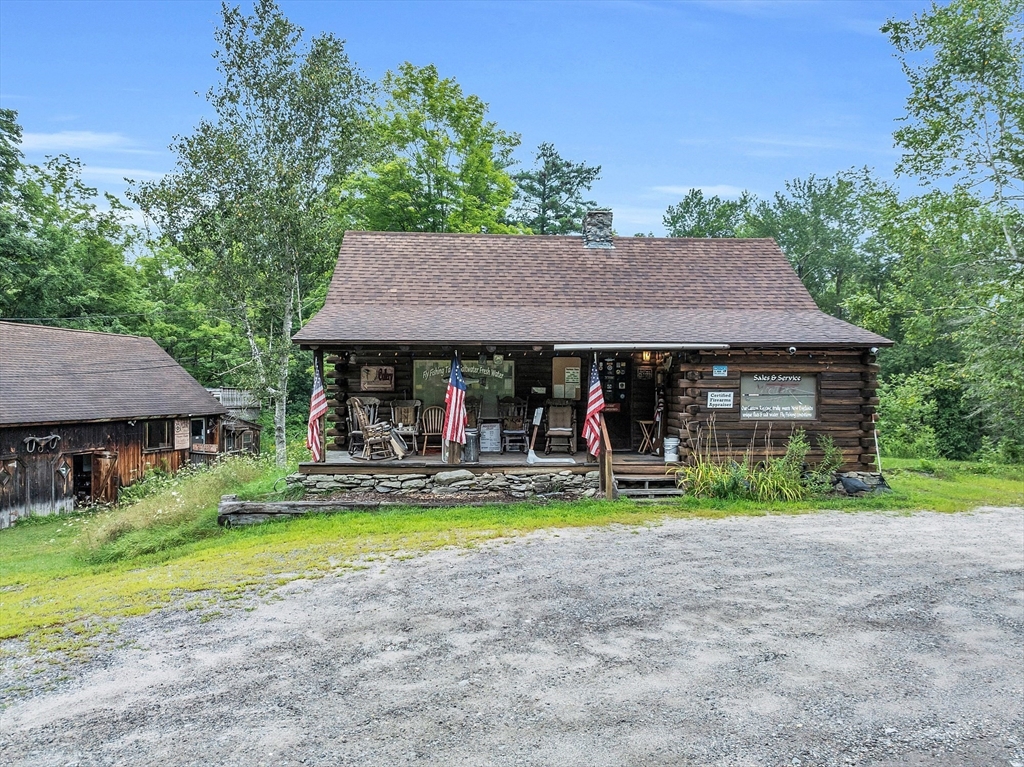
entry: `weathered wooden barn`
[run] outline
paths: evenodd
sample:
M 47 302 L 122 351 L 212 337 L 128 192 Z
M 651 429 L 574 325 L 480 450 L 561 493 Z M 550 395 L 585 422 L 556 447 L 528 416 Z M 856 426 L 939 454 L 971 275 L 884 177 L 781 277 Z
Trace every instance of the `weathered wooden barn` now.
M 26 515 L 65 512 L 79 505 L 116 500 L 118 488 L 131 484 L 153 466 L 173 473 L 186 463 L 206 461 L 225 451 L 224 407 L 150 338 L 0 322 L 0 528 Z
M 577 430 L 583 426 L 590 366 L 597 363 L 606 399 L 607 444 L 616 472 L 665 473 L 655 454 L 665 438 L 679 438 L 679 460 L 686 461 L 710 433 L 719 457 L 738 457 L 754 443 L 759 453 L 782 451 L 792 430 L 804 429 L 813 444 L 818 435 L 830 435 L 843 452 L 846 470 L 871 469 L 874 463 L 873 421 L 877 404 L 875 355 L 886 339 L 820 311 L 775 242 L 768 239 L 625 238 L 612 236 L 610 211 L 590 212 L 582 237 L 363 232 L 347 232 L 324 307 L 293 339 L 314 352 L 324 368 L 329 407 L 325 461 L 301 466 L 305 473 L 433 471 L 445 468 L 438 457 L 409 456 L 403 460 L 360 464 L 344 452 L 348 424 L 346 400 L 357 396 L 417 401 L 424 407 L 442 404 L 450 358 L 459 351 L 470 392 L 481 400 L 480 422 L 497 418 L 500 400 L 510 396 L 529 402 L 531 410 L 552 398 L 574 402 Z M 476 472 L 523 464 L 523 454 L 485 455 Z M 570 471 L 594 470 L 582 454 Z

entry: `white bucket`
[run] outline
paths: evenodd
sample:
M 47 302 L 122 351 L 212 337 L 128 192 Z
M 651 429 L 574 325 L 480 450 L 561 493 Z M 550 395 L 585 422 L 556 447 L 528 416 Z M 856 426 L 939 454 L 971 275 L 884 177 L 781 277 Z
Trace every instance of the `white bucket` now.
M 679 461 L 678 451 L 680 442 L 679 437 L 670 437 L 666 436 L 663 441 L 664 455 L 664 459 L 666 463 L 674 463 Z

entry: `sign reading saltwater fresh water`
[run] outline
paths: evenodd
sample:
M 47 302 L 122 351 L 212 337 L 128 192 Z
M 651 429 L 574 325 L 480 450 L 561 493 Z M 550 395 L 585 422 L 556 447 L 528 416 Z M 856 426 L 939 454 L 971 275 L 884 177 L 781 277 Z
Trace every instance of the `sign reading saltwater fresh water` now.
M 461 364 L 463 376 L 467 385 L 467 397 L 481 398 L 481 418 L 497 418 L 499 398 L 515 396 L 514 362 L 510 360 L 480 362 L 475 359 L 463 359 Z M 414 360 L 413 369 L 414 377 L 413 390 L 414 398 L 422 400 L 424 408 L 434 405 L 443 406 L 450 370 L 450 360 L 436 360 Z
M 813 420 L 816 416 L 816 376 L 797 374 L 753 374 L 741 376 L 740 417 L 746 419 L 775 420 Z

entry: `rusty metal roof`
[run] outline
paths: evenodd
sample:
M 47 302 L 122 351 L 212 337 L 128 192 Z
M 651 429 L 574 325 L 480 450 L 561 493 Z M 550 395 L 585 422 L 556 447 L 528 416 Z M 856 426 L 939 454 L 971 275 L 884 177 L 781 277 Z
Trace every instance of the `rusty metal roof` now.
M 0 322 L 0 425 L 119 420 L 180 415 L 212 415 L 225 413 L 226 409 L 160 347 L 151 338 Z
M 774 240 L 765 239 L 614 238 L 612 249 L 585 248 L 580 237 L 349 231 L 345 236 L 324 308 L 292 338 L 296 343 L 504 343 L 654 344 L 723 343 L 738 345 L 780 345 L 875 346 L 891 344 L 887 339 L 821 312 Z

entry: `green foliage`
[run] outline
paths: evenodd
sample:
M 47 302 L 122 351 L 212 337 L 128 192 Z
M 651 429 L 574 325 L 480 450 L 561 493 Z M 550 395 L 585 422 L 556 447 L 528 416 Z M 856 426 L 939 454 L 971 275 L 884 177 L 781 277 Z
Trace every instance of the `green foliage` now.
M 874 198 L 885 193 L 886 188 L 866 172 L 843 172 L 831 178 L 810 177 L 786 182 L 786 193 L 776 193 L 773 199 L 755 203 L 736 232 L 742 237 L 767 237 L 775 239 L 820 308 L 839 317 L 845 316 L 844 300 L 863 290 L 875 296 L 881 284 L 883 263 L 886 255 L 874 233 L 877 215 Z
M 697 437 L 698 448 L 691 463 L 673 470 L 679 485 L 691 498 L 736 500 L 745 499 L 763 503 L 778 502 L 792 502 L 811 497 L 822 497 L 831 493 L 833 476 L 843 462 L 842 452 L 828 435 L 818 439 L 823 458 L 816 466 L 809 467 L 806 459 L 812 446 L 803 430 L 795 431 L 787 440 L 785 453 L 781 456 L 772 456 L 768 448 L 771 443 L 770 434 L 765 439 L 765 454 L 763 459 L 757 460 L 753 444 L 747 451 L 743 462 L 723 461 L 714 446 L 716 442 L 713 425 L 708 433 Z
M 879 383 L 879 419 L 878 426 L 880 447 L 883 455 L 907 458 L 928 458 L 938 456 L 938 446 L 933 425 L 938 405 L 932 397 L 931 377 L 926 374 L 901 374 L 888 381 Z
M 274 437 L 279 465 L 287 462 L 286 424 L 292 335 L 304 315 L 317 308 L 304 302 L 308 294 L 322 296 L 341 236 L 328 194 L 363 157 L 365 149 L 364 99 L 369 85 L 348 61 L 342 42 L 330 34 L 314 37 L 305 48 L 300 47 L 302 30 L 287 20 L 271 0 L 258 0 L 251 17 L 225 4 L 222 9 L 222 27 L 215 33 L 219 48 L 215 55 L 222 80 L 207 95 L 216 117 L 201 121 L 192 135 L 178 139 L 172 147 L 178 158 L 176 170 L 157 182 L 139 184 L 131 196 L 155 220 L 195 277 L 200 299 L 233 318 L 242 329 L 252 364 L 248 371 L 255 389 L 274 398 Z M 207 341 L 216 328 L 205 328 L 201 334 Z
M 669 237 L 711 238 L 728 237 L 736 237 L 754 201 L 753 197 L 745 190 L 737 200 L 724 200 L 717 195 L 706 197 L 701 189 L 695 188 L 690 190 L 678 204 L 668 207 L 662 219 Z
M 171 550 L 193 542 L 222 534 L 216 522 L 216 505 L 221 495 L 241 485 L 261 480 L 270 470 L 266 460 L 244 456 L 227 458 L 214 464 L 187 467 L 172 476 L 162 472 L 151 472 L 146 478 L 121 492 L 117 508 L 99 518 L 88 532 L 82 554 L 86 562 L 94 564 L 134 559 Z
M 513 162 L 512 151 L 520 144 L 519 135 L 505 132 L 486 119 L 487 105 L 475 95 L 465 95 L 455 79 L 440 77 L 434 65 L 418 68 L 407 62 L 383 77 L 384 104 L 372 107 L 369 114 L 376 148 L 374 161 L 340 186 L 339 215 L 349 228 L 385 231 L 470 232 L 506 233 L 520 230 L 503 222 L 513 197 L 514 184 L 507 171 Z
M 571 162 L 562 158 L 551 143 L 542 143 L 537 150 L 534 169 L 513 175 L 516 187 L 514 208 L 510 218 L 515 223 L 537 235 L 564 235 L 582 232 L 582 219 L 587 209 L 595 207 L 596 203 L 591 200 L 586 200 L 582 197 L 600 177 L 601 167 Z
M 911 90 L 907 100 L 905 124 L 894 135 L 904 152 L 898 171 L 919 176 L 927 184 L 940 177 L 954 178 L 958 185 L 988 197 L 997 216 L 1017 217 L 1024 194 L 1024 0 L 954 0 L 945 5 L 934 4 L 924 13 L 908 21 L 891 19 L 882 27 L 896 49 Z M 1019 218 L 1014 226 L 1005 221 L 1004 234 L 1011 247 L 1022 231 Z

